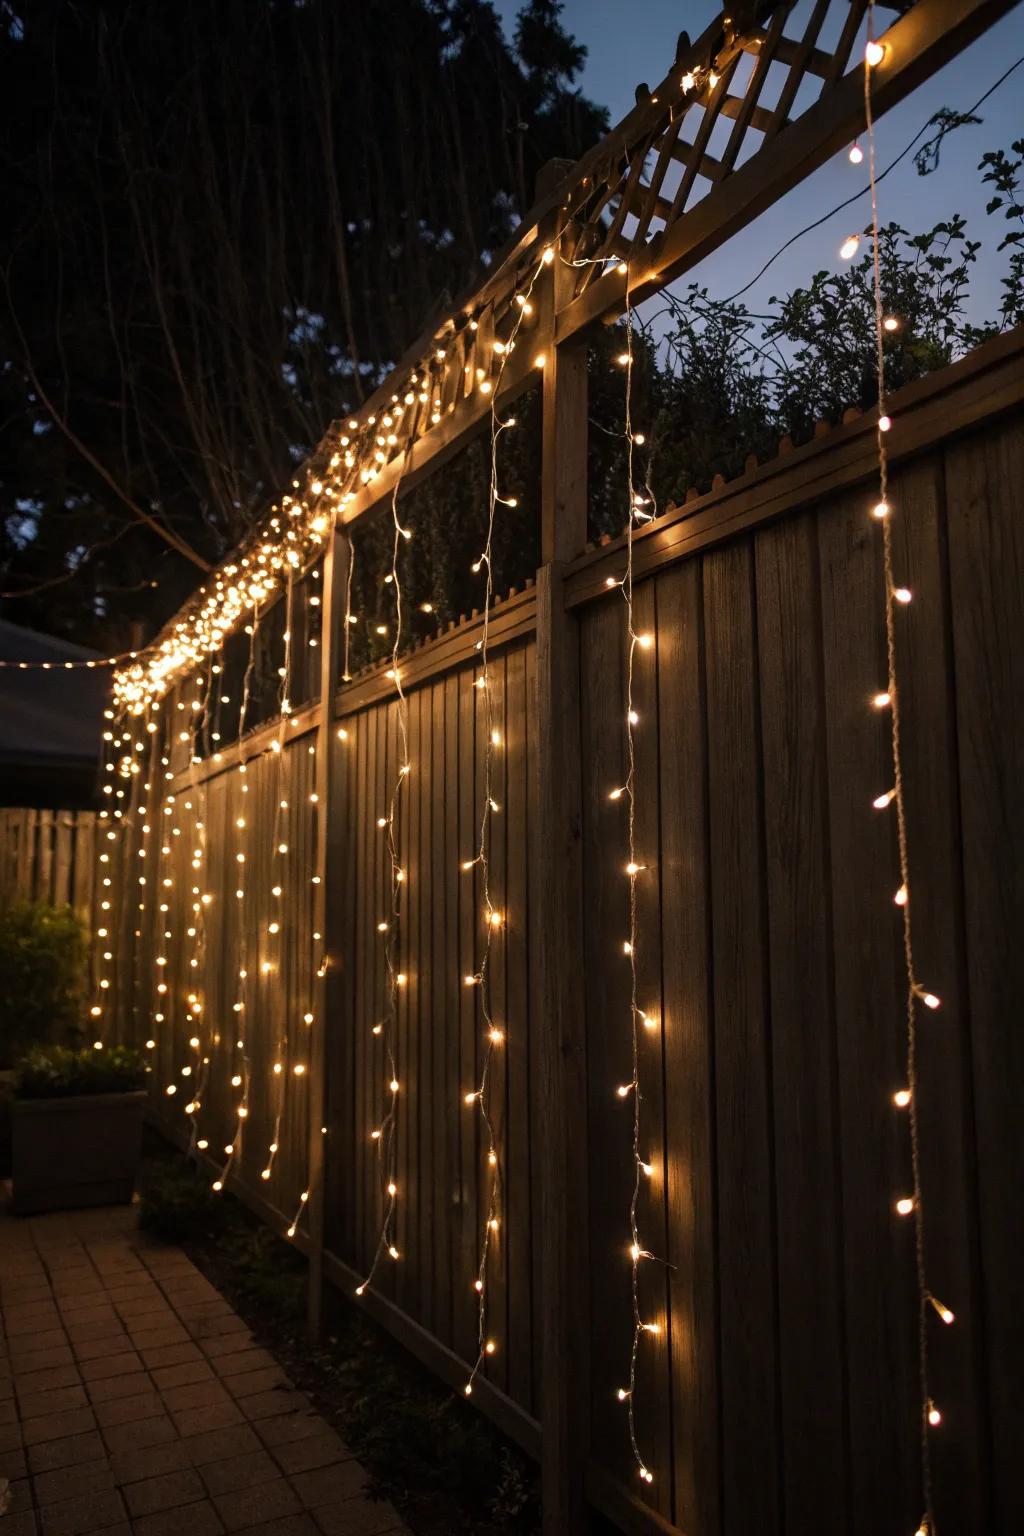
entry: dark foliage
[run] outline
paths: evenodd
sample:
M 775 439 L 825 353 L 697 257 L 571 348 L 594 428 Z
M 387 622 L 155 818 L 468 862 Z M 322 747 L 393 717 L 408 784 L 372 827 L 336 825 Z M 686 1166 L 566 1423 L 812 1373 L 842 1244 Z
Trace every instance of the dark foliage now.
M 81 1031 L 86 937 L 81 924 L 69 907 L 53 907 L 43 902 L 17 901 L 0 909 L 0 1069 L 9 1068 L 29 1046 L 45 1042 L 60 1042 L 73 1037 Z
M 136 1091 L 144 1086 L 147 1069 L 139 1052 L 123 1047 L 69 1049 L 60 1046 L 36 1047 L 26 1055 L 17 1068 L 14 1081 L 14 1097 L 25 1099 L 53 1099 Z
M 572 88 L 585 52 L 563 32 L 552 0 L 526 0 L 511 48 L 488 0 L 378 0 L 368 5 L 338 5 L 335 0 L 132 0 L 22 0 L 0 9 L 0 88 L 6 105 L 0 149 L 0 273 L 1 564 L 8 593 L 50 583 L 17 604 L 18 619 L 106 646 L 126 645 L 135 619 L 151 633 L 196 583 L 196 564 L 219 559 L 282 486 L 327 425 L 363 400 L 437 307 L 480 273 L 530 203 L 537 169 L 553 155 L 577 157 L 605 128 L 604 114 Z

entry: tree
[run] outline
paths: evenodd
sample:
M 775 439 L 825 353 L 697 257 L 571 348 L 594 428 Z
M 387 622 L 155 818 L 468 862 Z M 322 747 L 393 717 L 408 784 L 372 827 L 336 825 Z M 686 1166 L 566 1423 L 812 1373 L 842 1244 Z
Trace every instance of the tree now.
M 16 616 L 108 647 L 129 643 L 133 618 L 153 629 L 258 517 L 332 419 L 348 414 L 375 386 L 438 306 L 479 275 L 529 205 L 536 170 L 553 155 L 578 156 L 606 127 L 604 113 L 572 88 L 585 53 L 564 31 L 552 0 L 528 0 L 510 48 L 488 0 L 381 0 L 353 7 L 326 0 L 100 0 L 86 8 L 65 0 L 18 0 L 0 8 L 0 83 L 8 109 L 0 156 L 0 196 L 12 215 L 0 240 L 0 437 L 3 591 L 26 592 Z

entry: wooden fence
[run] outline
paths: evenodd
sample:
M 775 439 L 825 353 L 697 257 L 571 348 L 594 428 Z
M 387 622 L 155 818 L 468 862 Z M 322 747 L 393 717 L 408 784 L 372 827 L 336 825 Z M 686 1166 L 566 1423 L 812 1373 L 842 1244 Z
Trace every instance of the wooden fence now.
M 868 703 L 884 673 L 881 572 L 863 509 L 875 457 L 870 422 L 853 421 L 665 517 L 635 541 L 637 623 L 654 638 L 638 669 L 638 834 L 649 868 L 640 907 L 642 1004 L 661 1025 L 645 1045 L 643 1080 L 657 1216 L 641 1302 L 661 1327 L 658 1349 L 644 1354 L 636 1391 L 638 1427 L 655 1480 L 644 1504 L 634 1492 L 617 1391 L 628 1368 L 630 1122 L 615 1087 L 630 1074 L 620 811 L 608 791 L 623 781 L 624 633 L 620 542 L 593 550 L 494 610 L 492 678 L 502 732 L 490 898 L 507 920 L 494 975 L 494 1010 L 508 1032 L 496 1086 L 505 1183 L 488 1313 L 499 1348 L 473 1398 L 535 1454 L 546 1395 L 559 1392 L 585 1450 L 586 1499 L 626 1530 L 696 1533 L 842 1531 L 903 1534 L 919 1516 L 913 1235 L 892 1209 L 909 1176 L 905 1125 L 890 1096 L 903 1080 L 893 821 L 870 806 L 892 777 L 885 723 Z M 922 1149 L 930 1275 L 959 1320 L 933 1350 L 934 1390 L 949 1429 L 935 1444 L 937 1499 L 947 1531 L 1015 1530 L 1024 1512 L 1015 1468 L 1021 1336 L 1020 950 L 1024 745 L 1020 724 L 1024 543 L 1014 490 L 1024 474 L 1024 337 L 1014 333 L 894 400 L 899 557 L 916 600 L 906 618 L 903 708 L 920 973 L 944 1000 L 921 1040 Z M 124 1029 L 155 1036 L 161 1084 L 195 1058 L 192 1018 L 179 1005 L 157 1031 L 157 977 L 181 998 L 198 975 L 214 1043 L 198 1130 L 213 1152 L 235 1140 L 235 957 L 258 972 L 274 913 L 287 912 L 287 942 L 246 1009 L 251 1111 L 230 1172 L 240 1193 L 283 1230 L 309 1185 L 309 1132 L 326 1126 L 322 1273 L 350 1294 L 368 1269 L 381 1226 L 372 1127 L 382 1114 L 380 913 L 390 891 L 381 817 L 399 764 L 395 688 L 379 668 L 340 689 L 330 715 L 332 817 L 327 896 L 334 963 L 322 1080 L 307 1091 L 269 1072 L 272 1059 L 304 1060 L 320 945 L 311 806 L 319 707 L 298 714 L 278 754 L 278 725 L 174 778 L 166 876 L 188 882 L 193 817 L 203 820 L 209 914 L 201 950 L 180 931 L 169 948 L 151 909 L 119 975 Z M 446 1380 L 461 1387 L 476 1350 L 475 1272 L 484 1201 L 484 1147 L 462 1094 L 477 1081 L 480 1023 L 476 992 L 460 983 L 480 955 L 480 876 L 459 867 L 473 853 L 482 795 L 476 618 L 408 657 L 410 795 L 399 824 L 409 901 L 402 924 L 397 1264 L 388 1264 L 362 1303 Z M 236 915 L 234 818 L 242 808 L 251 829 L 244 932 Z M 290 886 L 270 898 L 279 800 L 289 800 Z M 163 1124 L 182 1137 L 182 1095 L 157 1101 Z M 550 648 L 561 631 L 572 658 L 555 689 Z M 549 988 L 567 990 L 559 1034 Z M 571 1306 L 556 1307 L 558 1253 Z M 317 1227 L 300 1222 L 296 1241 L 319 1247 Z M 269 1179 L 261 1178 L 271 1138 L 280 1144 Z
M 892 1104 L 907 1067 L 893 818 L 871 808 L 892 779 L 890 727 L 870 702 L 886 678 L 881 561 L 866 508 L 877 494 L 877 420 L 856 418 L 660 517 L 633 537 L 636 618 L 651 642 L 636 659 L 639 1000 L 657 1026 L 640 1040 L 646 1187 L 640 1315 L 658 1327 L 644 1342 L 633 1400 L 650 1486 L 637 1478 L 619 1393 L 628 1382 L 633 1331 L 629 1209 L 633 1165 L 629 977 L 622 807 L 610 794 L 625 778 L 624 542 L 587 548 L 587 326 L 614 318 L 706 254 L 863 129 L 864 75 L 847 67 L 865 3 L 781 4 L 685 39 L 666 79 L 532 211 L 482 287 L 422 338 L 351 424 L 333 427 L 301 473 L 298 501 L 329 534 L 317 581 L 321 697 L 215 750 L 180 724 L 205 717 L 213 672 L 178 680 L 147 748 L 129 734 L 113 778 L 124 803 L 108 917 L 117 1030 L 152 1050 L 159 1121 L 309 1254 L 313 1326 L 328 1282 L 347 1292 L 457 1389 L 477 1359 L 477 1269 L 489 1178 L 478 1113 L 464 1102 L 481 1073 L 480 961 L 484 900 L 474 856 L 485 790 L 478 616 L 402 657 L 410 737 L 402 744 L 394 680 L 383 665 L 338 688 L 350 523 L 444 464 L 488 414 L 544 375 L 537 580 L 492 610 L 489 691 L 499 713 L 489 895 L 503 927 L 491 970 L 494 1014 L 506 1034 L 490 1079 L 501 1170 L 500 1217 L 487 1270 L 488 1354 L 471 1399 L 543 1462 L 545 1536 L 577 1536 L 597 1509 L 624 1532 L 907 1536 L 922 1513 L 914 1225 L 893 1212 L 910 1179 L 907 1114 Z M 958 1317 L 931 1350 L 936 1508 L 943 1533 L 1022 1529 L 1019 1382 L 1023 1368 L 1019 998 L 1022 994 L 1024 536 L 1014 503 L 1023 468 L 1024 335 L 1016 331 L 891 399 L 896 555 L 917 600 L 896 616 L 918 971 L 943 1004 L 921 1021 L 919 1118 L 929 1283 Z M 384 821 L 400 765 L 411 765 L 395 826 L 404 884 L 396 1038 L 397 1262 L 386 1256 L 362 1293 L 381 1234 L 380 1168 L 372 1138 L 391 1102 L 380 1034 L 387 962 L 379 927 L 393 888 Z M 881 113 L 1009 8 L 1005 0 L 919 0 L 887 31 L 871 99 Z M 509 360 L 507 340 L 534 297 L 531 339 Z M 175 621 L 201 652 L 196 606 Z M 408 405 L 385 438 L 375 414 Z
M 83 922 L 90 926 L 96 865 L 96 813 L 92 811 L 40 810 L 28 808 L 0 808 L 0 902 L 27 899 L 72 906 Z

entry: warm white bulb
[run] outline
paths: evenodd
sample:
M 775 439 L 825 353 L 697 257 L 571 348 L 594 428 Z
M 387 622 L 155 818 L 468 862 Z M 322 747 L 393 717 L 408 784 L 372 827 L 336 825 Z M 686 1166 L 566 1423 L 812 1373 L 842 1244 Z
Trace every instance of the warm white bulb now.
M 852 164 L 857 165 L 863 161 L 863 151 L 858 143 L 855 142 L 850 148 L 849 153 L 849 159 Z
M 895 1206 L 896 1212 L 902 1216 L 907 1216 L 913 1212 L 915 1203 L 912 1197 L 902 1197 L 896 1201 Z
M 856 254 L 859 248 L 860 242 L 860 235 L 849 235 L 839 249 L 839 255 L 842 260 L 851 260 Z
M 867 44 L 865 50 L 865 59 L 868 66 L 873 67 L 879 65 L 885 54 L 885 47 L 880 43 L 874 40 L 870 40 Z

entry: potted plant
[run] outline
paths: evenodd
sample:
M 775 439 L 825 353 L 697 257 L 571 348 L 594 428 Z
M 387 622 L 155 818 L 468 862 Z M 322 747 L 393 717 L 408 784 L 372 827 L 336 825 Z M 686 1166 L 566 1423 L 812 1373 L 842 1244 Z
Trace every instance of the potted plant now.
M 142 1117 L 147 1098 L 144 1088 L 146 1067 L 138 1052 L 123 1047 L 79 1049 L 51 1046 L 30 1051 L 15 1071 L 12 1107 L 13 1210 L 17 1214 L 131 1202 L 141 1151 Z

